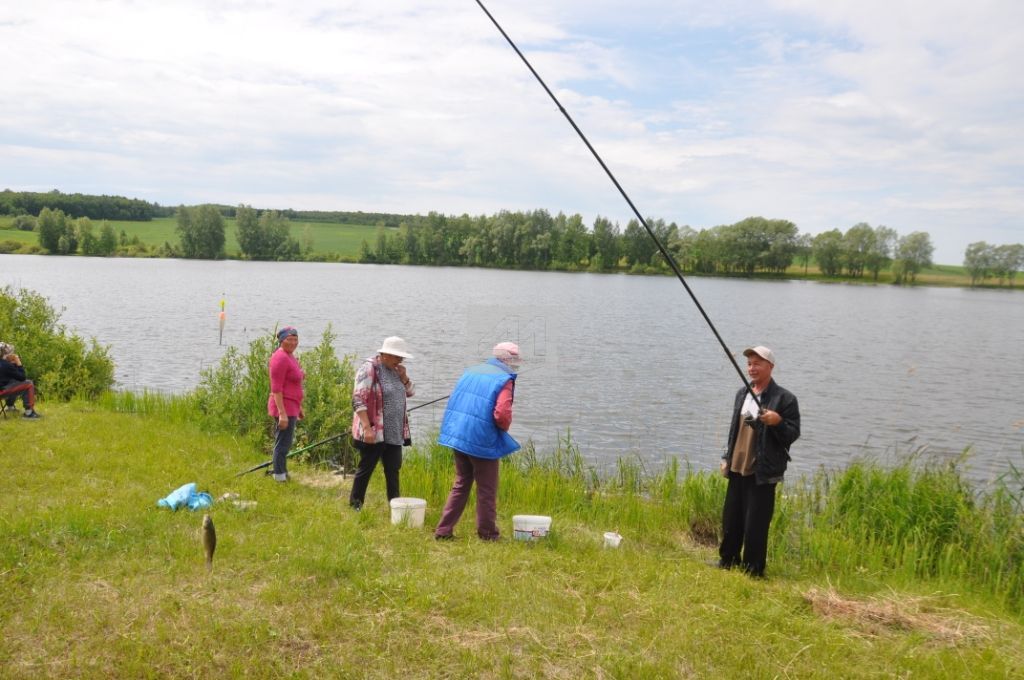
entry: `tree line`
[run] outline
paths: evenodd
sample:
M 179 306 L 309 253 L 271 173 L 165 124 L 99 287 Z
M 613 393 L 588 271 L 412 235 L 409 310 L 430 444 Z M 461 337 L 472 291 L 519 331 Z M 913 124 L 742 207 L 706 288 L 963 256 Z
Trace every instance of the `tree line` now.
M 75 194 L 65 194 L 56 190 L 49 192 L 16 192 L 8 189 L 0 192 L 0 214 L 17 216 L 22 215 L 38 216 L 43 209 L 59 210 L 66 214 L 98 220 L 147 221 L 155 217 L 171 216 L 174 208 L 165 207 L 138 199 L 131 199 L 119 196 Z
M 0 193 L 0 215 L 37 217 L 43 209 L 60 210 L 66 214 L 98 220 L 147 221 L 157 217 L 170 217 L 177 213 L 176 207 L 118 196 L 76 194 L 65 194 L 57 190 L 46 192 L 17 192 L 6 189 Z M 358 225 L 377 224 L 396 228 L 403 222 L 414 223 L 420 216 L 374 212 L 352 211 L 325 211 L 284 209 L 276 212 L 282 217 L 295 221 Z M 236 218 L 240 206 L 212 204 L 225 218 Z
M 379 228 L 375 243 L 363 242 L 359 258 L 361 262 L 495 267 L 499 268 L 608 271 L 628 271 L 636 273 L 669 272 L 669 265 L 638 219 L 629 221 L 624 230 L 604 217 L 597 217 L 589 230 L 580 216 L 536 210 L 527 212 L 503 212 L 489 216 L 447 216 L 433 212 L 413 226 L 404 222 L 396 231 Z M 835 229 L 814 236 L 800 233 L 792 221 L 755 216 L 730 224 L 700 230 L 653 218 L 645 220 L 684 272 L 750 276 L 758 273 L 781 274 L 796 262 L 802 262 L 806 272 L 813 259 L 824 276 L 861 278 L 869 273 L 877 281 L 880 271 L 891 270 L 897 283 L 914 282 L 919 272 L 932 264 L 933 247 L 927 232 L 914 232 L 901 237 L 893 228 L 857 223 L 845 232 Z
M 242 256 L 254 260 L 276 260 L 281 261 L 302 259 L 301 245 L 290 235 L 290 224 L 288 219 L 276 211 L 258 211 L 250 206 L 240 205 L 233 211 L 236 222 L 236 236 Z M 182 206 L 178 208 L 176 229 L 180 239 L 180 250 L 167 246 L 180 257 L 196 259 L 223 259 L 225 255 L 225 225 L 223 211 L 217 206 L 206 205 L 193 208 Z
M 1016 274 L 1024 269 L 1024 244 L 991 245 L 983 241 L 969 244 L 965 252 L 964 266 L 971 278 L 972 286 L 989 278 L 996 278 L 1001 286 L 1005 280 L 1009 286 L 1013 286 Z
M 257 210 L 249 205 L 176 207 L 178 242 L 152 248 L 113 230 L 105 221 L 97 228 L 88 215 L 72 218 L 60 208 L 43 207 L 35 218 L 23 212 L 14 219 L 15 228 L 38 231 L 40 248 L 53 254 L 118 255 L 148 255 L 202 259 L 225 259 L 225 217 L 234 217 L 241 257 L 256 260 L 295 260 L 311 258 L 312 243 L 300 244 L 290 233 L 290 216 L 301 216 L 303 220 L 380 217 L 374 242 L 363 241 L 358 258 L 359 262 L 546 270 L 649 273 L 671 272 L 663 256 L 638 220 L 630 220 L 624 228 L 604 217 L 597 217 L 588 229 L 580 215 L 552 214 L 545 210 L 503 211 L 493 215 L 459 216 L 431 212 L 424 216 L 358 212 Z M 652 217 L 646 221 L 685 273 L 729 275 L 781 274 L 798 262 L 807 274 L 812 260 L 824 277 L 878 278 L 882 271 L 890 272 L 895 283 L 914 283 L 919 272 L 932 264 L 933 247 L 928 232 L 918 231 L 903 235 L 888 226 L 857 223 L 844 232 L 837 228 L 814 235 L 800 233 L 792 221 L 754 216 L 732 224 L 698 229 Z M 967 247 L 964 263 L 974 286 L 991 278 L 1013 285 L 1016 273 L 1024 268 L 1024 244 L 992 245 L 979 241 Z M 10 196 L 76 197 L 55 192 L 40 194 L 4 191 L 0 196 L 0 212 Z M 130 200 L 118 197 L 89 197 L 94 199 Z
M 144 248 L 136 236 L 131 242 L 123 230 L 119 236 L 106 220 L 97 228 L 89 217 L 70 218 L 60 209 L 43 208 L 34 222 L 40 246 L 50 254 L 71 255 L 79 253 L 90 256 L 110 256 L 116 254 L 119 248 L 126 248 L 131 245 Z

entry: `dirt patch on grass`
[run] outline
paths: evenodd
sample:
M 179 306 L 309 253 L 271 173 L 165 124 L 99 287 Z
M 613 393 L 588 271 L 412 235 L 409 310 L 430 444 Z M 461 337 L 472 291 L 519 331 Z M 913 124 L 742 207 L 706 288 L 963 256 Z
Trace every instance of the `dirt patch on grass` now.
M 719 525 L 718 521 L 698 519 L 690 522 L 689 534 L 693 542 L 701 546 L 708 547 L 717 547 L 719 543 L 719 538 L 718 533 Z
M 933 604 L 934 598 L 901 596 L 896 594 L 883 598 L 869 598 L 859 599 L 843 597 L 831 588 L 824 590 L 813 588 L 802 595 L 816 613 L 826 619 L 852 626 L 862 633 L 878 636 L 895 631 L 918 632 L 926 635 L 939 644 L 958 645 L 991 638 L 988 628 L 976 618 L 962 611 L 940 608 Z
M 315 488 L 335 488 L 346 489 L 351 488 L 352 480 L 352 474 L 347 475 L 335 474 L 329 471 L 312 470 L 307 472 L 305 471 L 298 475 L 294 475 L 292 478 L 296 483 Z

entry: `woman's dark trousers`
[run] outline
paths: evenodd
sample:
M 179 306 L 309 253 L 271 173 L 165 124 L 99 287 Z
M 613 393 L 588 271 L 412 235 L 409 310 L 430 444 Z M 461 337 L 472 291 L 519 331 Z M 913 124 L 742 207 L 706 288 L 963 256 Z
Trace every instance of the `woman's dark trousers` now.
M 382 463 L 385 476 L 387 497 L 389 501 L 400 496 L 399 474 L 402 463 L 402 446 L 383 443 L 369 444 L 359 442 L 357 447 L 360 452 L 360 459 L 353 482 L 349 502 L 351 506 L 357 509 L 362 507 L 369 482 L 378 461 Z

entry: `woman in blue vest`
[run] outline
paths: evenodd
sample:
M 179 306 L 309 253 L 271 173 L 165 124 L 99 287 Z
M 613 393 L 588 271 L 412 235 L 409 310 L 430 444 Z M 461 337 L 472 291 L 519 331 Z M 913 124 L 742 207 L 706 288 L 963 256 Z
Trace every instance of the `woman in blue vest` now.
M 501 342 L 492 349 L 494 357 L 465 371 L 450 396 L 440 430 L 439 443 L 453 448 L 456 476 L 434 537 L 441 540 L 453 538 L 453 531 L 463 512 L 475 480 L 477 487 L 476 519 L 478 536 L 483 540 L 496 540 L 501 536 L 496 521 L 497 513 L 496 502 L 501 458 L 518 450 L 520 446 L 507 432 L 511 424 L 515 380 L 520 361 L 519 347 L 513 342 Z

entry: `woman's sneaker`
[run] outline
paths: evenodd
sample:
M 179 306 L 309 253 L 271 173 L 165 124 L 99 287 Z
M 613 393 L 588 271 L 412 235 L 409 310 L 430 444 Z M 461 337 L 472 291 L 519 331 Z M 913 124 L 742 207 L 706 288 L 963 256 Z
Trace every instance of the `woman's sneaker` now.
M 37 419 L 43 417 L 33 409 L 29 409 L 23 413 L 22 417 L 29 419 Z

